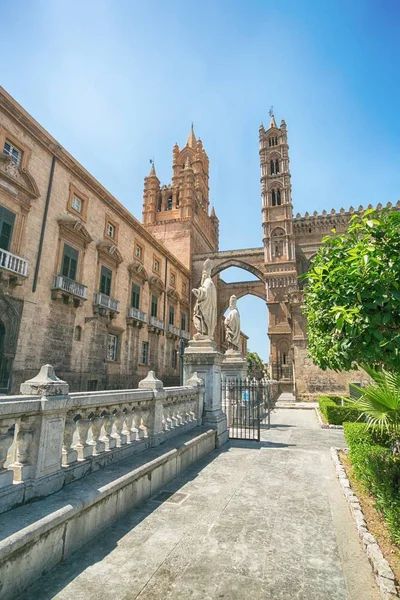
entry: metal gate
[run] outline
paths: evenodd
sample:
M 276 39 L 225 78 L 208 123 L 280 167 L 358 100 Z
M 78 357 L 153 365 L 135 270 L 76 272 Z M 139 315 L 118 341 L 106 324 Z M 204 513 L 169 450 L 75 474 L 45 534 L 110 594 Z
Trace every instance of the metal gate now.
M 270 387 L 268 381 L 264 380 L 259 381 L 247 379 L 242 380 L 236 379 L 226 379 L 222 381 L 222 408 L 227 416 L 229 435 L 230 439 L 236 439 L 260 441 L 260 431 L 261 421 L 266 419 L 269 427 L 270 421 L 271 400 Z

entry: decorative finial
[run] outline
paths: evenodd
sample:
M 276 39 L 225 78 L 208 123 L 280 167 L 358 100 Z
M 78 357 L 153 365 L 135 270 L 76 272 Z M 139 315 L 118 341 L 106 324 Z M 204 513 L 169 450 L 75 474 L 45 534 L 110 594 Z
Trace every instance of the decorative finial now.
M 274 116 L 274 113 L 273 106 L 271 106 L 269 112 L 269 116 L 272 117 Z

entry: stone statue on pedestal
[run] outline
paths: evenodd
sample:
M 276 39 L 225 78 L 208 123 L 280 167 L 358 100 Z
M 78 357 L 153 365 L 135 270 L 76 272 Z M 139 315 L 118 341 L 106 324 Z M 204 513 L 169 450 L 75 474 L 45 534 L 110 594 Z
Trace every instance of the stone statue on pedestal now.
M 237 299 L 235 295 L 231 295 L 229 303 L 230 312 L 226 318 L 224 323 L 225 329 L 225 337 L 228 343 L 228 352 L 240 353 L 240 316 L 239 312 L 237 308 Z
M 199 340 L 206 339 L 213 340 L 217 319 L 217 295 L 215 286 L 211 278 L 211 263 L 209 259 L 205 260 L 203 267 L 201 285 L 198 289 L 193 289 L 192 292 L 197 298 L 194 308 L 193 315 L 193 319 L 194 325 L 198 333 L 194 335 L 194 340 Z

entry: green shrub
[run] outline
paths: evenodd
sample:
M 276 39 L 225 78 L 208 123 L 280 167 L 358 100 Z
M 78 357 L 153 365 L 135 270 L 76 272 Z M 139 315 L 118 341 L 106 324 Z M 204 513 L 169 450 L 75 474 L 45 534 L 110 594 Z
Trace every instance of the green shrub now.
M 377 427 L 371 427 L 364 423 L 345 423 L 344 431 L 349 448 L 349 455 L 354 471 L 355 476 L 363 483 L 368 491 L 374 496 L 376 508 L 384 515 L 391 533 L 396 543 L 400 544 L 400 457 L 391 453 L 391 439 L 388 433 Z
M 343 398 L 339 396 L 321 396 L 318 400 L 320 410 L 329 424 L 341 425 L 345 422 L 354 422 L 361 419 L 361 412 L 353 407 L 347 405 L 343 406 L 341 404 Z

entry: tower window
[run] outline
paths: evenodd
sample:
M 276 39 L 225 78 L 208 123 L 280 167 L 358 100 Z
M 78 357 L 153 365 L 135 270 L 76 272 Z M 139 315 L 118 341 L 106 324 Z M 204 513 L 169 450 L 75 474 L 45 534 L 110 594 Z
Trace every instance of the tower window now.
M 275 174 L 275 162 L 276 161 L 272 160 L 270 162 L 270 167 L 271 175 Z
M 281 204 L 281 192 L 278 188 L 277 193 L 277 205 L 280 206 Z
M 161 212 L 162 208 L 162 199 L 161 195 L 159 195 L 157 201 L 157 211 L 160 212 Z
M 276 193 L 274 189 L 272 191 L 272 206 L 276 206 Z
M 180 194 L 177 194 L 176 199 L 176 208 L 178 208 L 180 204 L 179 195 Z
M 280 172 L 279 160 L 277 158 L 275 161 L 275 172 L 274 170 L 275 174 L 276 174 Z
M 169 198 L 168 196 L 167 205 L 167 210 L 172 210 L 172 196 L 170 196 Z

